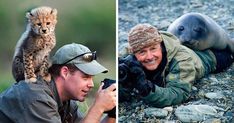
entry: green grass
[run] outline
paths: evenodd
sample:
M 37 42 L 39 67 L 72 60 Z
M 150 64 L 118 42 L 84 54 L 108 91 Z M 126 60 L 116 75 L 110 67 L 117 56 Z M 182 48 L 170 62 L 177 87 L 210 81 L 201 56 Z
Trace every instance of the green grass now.
M 0 71 L 1 75 L 0 76 L 1 80 L 0 78 L 0 93 L 5 90 L 9 87 L 14 83 L 14 81 L 12 77 L 11 73 L 9 69 L 7 69 L 7 70 L 3 72 L 4 71 Z
M 0 92 L 2 92 L 7 89 L 11 84 L 12 86 L 12 83 L 5 82 L 1 82 L 0 85 Z

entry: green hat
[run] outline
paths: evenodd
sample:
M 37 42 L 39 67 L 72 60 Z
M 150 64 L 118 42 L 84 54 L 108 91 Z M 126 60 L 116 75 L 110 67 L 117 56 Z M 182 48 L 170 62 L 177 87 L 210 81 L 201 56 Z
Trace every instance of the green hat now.
M 109 71 L 106 68 L 100 64 L 95 60 L 87 61 L 82 56 L 87 53 L 91 53 L 91 51 L 85 46 L 80 44 L 72 43 L 73 44 L 69 44 L 65 45 L 59 49 L 57 51 L 53 57 L 52 58 L 52 64 L 73 64 L 80 70 L 85 73 L 89 75 L 95 75 L 99 73 L 105 73 Z M 77 57 L 78 56 L 80 57 Z M 75 58 L 76 57 L 78 58 Z

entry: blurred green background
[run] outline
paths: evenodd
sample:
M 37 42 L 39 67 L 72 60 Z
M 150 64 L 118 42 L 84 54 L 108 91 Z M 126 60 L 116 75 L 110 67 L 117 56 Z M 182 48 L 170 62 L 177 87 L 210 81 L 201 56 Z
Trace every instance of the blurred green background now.
M 51 56 L 60 47 L 65 44 L 74 42 L 83 44 L 87 46 L 93 51 L 97 51 L 98 59 L 99 62 L 109 69 L 109 72 L 106 74 L 101 74 L 94 77 L 95 87 L 90 95 L 86 105 L 90 105 L 92 101 L 91 95 L 94 95 L 96 89 L 99 84 L 99 82 L 105 78 L 115 79 L 116 72 L 115 69 L 116 64 L 115 60 L 116 52 L 115 54 L 116 25 L 115 0 L 63 0 L 14 0 L 0 0 L 0 55 L 0 93 L 14 83 L 14 81 L 11 72 L 11 63 L 14 51 L 15 46 L 20 37 L 25 30 L 26 22 L 25 13 L 33 8 L 40 6 L 49 6 L 57 9 L 58 13 L 58 22 L 56 28 L 56 36 L 57 42 L 56 46 L 53 50 Z

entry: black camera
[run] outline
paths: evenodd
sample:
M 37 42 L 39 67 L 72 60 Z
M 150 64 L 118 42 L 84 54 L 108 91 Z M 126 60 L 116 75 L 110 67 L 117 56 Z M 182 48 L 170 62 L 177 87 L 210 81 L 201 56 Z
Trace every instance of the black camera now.
M 105 78 L 102 82 L 104 83 L 104 84 L 102 88 L 102 89 L 106 89 L 107 88 L 111 85 L 117 82 L 114 80 Z
M 119 85 L 120 83 L 123 87 L 128 88 L 132 88 L 133 86 L 131 81 L 135 80 L 134 79 L 131 74 L 130 69 L 132 68 L 129 68 L 129 61 L 133 62 L 137 62 L 137 61 L 134 55 L 128 55 L 125 57 L 120 57 L 119 59 L 118 70 L 119 74 L 118 74 L 119 76 L 118 77 Z
M 103 85 L 102 89 L 106 89 L 107 88 L 113 84 L 117 82 L 114 80 L 105 78 L 102 82 L 105 84 Z M 116 117 L 116 107 L 112 108 L 114 109 L 104 112 L 105 113 L 107 113 L 109 117 L 117 118 Z
M 129 67 L 124 63 L 120 63 L 118 67 L 120 68 L 118 70 L 119 74 L 119 78 L 118 76 L 119 83 L 124 83 L 129 79 L 129 75 L 130 71 L 129 73 Z

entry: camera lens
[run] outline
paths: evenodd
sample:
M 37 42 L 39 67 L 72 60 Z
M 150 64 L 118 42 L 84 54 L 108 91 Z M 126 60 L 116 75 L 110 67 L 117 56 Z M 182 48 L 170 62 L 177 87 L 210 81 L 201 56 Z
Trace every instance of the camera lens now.
M 126 80 L 128 77 L 128 69 L 127 65 L 123 64 L 119 64 L 119 81 L 120 83 L 126 81 Z

